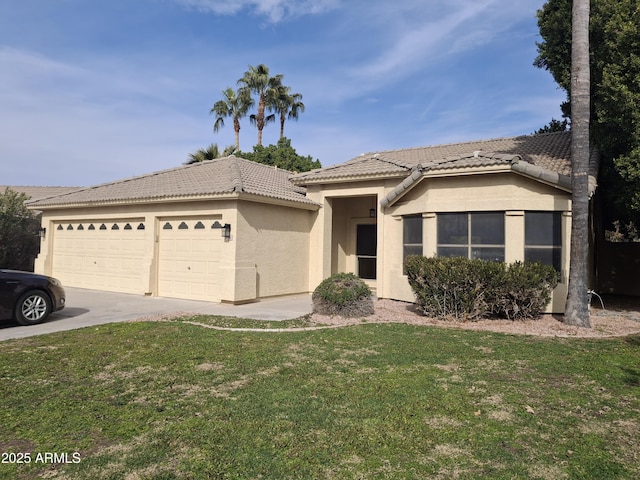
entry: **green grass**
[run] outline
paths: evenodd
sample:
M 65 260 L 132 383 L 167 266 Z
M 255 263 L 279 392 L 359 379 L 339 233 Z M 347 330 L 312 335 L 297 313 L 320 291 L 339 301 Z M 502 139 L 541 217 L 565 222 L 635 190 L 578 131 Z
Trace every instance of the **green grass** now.
M 297 479 L 301 478 L 380 479 L 451 478 L 640 479 L 640 336 L 609 340 L 547 339 L 394 324 L 360 326 L 295 333 L 217 331 L 179 322 L 114 324 L 0 343 L 0 452 L 65 453 L 80 452 L 78 464 L 0 464 L 0 478 L 130 479 Z M 224 319 L 225 323 L 247 326 L 247 322 Z

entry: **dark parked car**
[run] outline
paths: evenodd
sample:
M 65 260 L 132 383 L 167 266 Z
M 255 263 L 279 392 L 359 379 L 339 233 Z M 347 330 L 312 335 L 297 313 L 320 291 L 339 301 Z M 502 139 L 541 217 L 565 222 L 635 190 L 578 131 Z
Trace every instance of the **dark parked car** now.
M 14 319 L 22 325 L 31 325 L 43 322 L 51 312 L 61 310 L 65 305 L 65 292 L 60 282 L 54 278 L 29 272 L 0 269 L 0 320 Z

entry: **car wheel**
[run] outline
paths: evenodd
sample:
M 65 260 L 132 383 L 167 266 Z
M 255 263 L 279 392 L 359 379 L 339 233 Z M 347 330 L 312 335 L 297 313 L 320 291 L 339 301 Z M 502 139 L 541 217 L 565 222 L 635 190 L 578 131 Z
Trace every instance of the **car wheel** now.
M 50 313 L 52 304 L 47 294 L 43 292 L 34 290 L 27 292 L 20 297 L 16 305 L 15 316 L 17 322 L 22 325 L 33 325 L 42 322 Z

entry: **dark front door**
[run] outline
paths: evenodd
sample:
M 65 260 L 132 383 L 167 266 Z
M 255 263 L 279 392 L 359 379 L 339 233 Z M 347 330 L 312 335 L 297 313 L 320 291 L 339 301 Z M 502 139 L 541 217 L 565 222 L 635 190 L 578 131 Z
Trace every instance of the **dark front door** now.
M 376 262 L 377 240 L 377 224 L 358 224 L 356 234 L 356 250 L 358 273 L 358 277 L 365 279 L 376 279 Z

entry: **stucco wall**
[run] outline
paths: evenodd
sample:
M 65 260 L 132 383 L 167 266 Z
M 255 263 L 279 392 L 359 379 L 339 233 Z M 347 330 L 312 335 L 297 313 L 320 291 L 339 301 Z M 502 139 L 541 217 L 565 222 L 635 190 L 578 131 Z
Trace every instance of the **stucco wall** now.
M 236 253 L 238 265 L 245 269 L 253 269 L 255 297 L 263 297 L 308 292 L 309 234 L 312 213 L 309 211 L 271 205 L 240 201 L 238 205 L 238 240 Z M 243 281 L 247 283 L 252 281 L 248 274 Z M 245 288 L 251 288 L 248 284 Z

